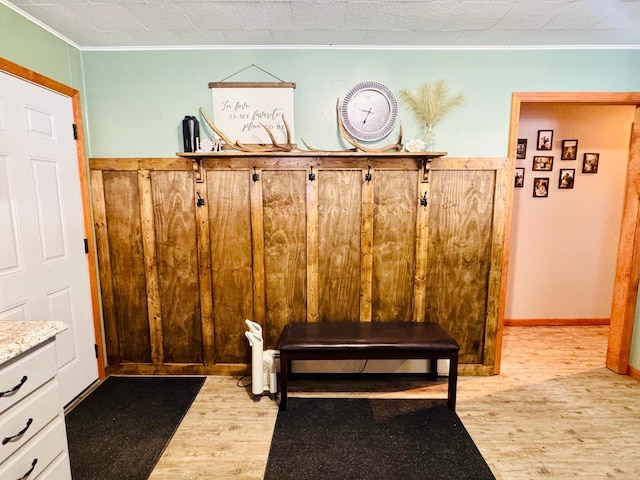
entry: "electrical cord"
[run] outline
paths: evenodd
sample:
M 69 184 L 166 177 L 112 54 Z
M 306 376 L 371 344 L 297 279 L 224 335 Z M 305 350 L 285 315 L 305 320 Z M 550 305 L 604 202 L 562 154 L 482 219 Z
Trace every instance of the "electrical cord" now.
M 241 384 L 242 381 L 247 378 L 251 378 L 251 375 L 245 375 L 241 377 L 240 377 L 237 382 L 236 385 L 241 388 L 247 388 L 250 384 L 251 386 L 251 382 L 250 382 L 246 384 Z

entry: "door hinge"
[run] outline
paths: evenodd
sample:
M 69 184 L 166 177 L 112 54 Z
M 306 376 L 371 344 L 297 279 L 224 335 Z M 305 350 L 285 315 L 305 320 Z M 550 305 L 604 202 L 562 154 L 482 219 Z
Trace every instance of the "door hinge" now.
M 90 253 L 89 252 L 89 247 L 88 240 L 86 237 L 84 240 L 84 249 L 86 254 Z
M 72 124 L 73 132 L 73 136 L 74 140 L 77 140 L 77 126 L 74 122 L 74 124 Z
M 99 357 L 98 346 L 97 344 L 94 344 L 95 355 L 96 359 Z

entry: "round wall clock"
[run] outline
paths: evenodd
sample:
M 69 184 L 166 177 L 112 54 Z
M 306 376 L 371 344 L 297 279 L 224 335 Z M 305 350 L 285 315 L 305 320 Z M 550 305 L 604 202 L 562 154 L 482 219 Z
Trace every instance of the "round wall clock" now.
M 340 115 L 344 126 L 348 133 L 358 140 L 373 141 L 381 139 L 388 135 L 394 128 L 398 113 L 398 104 L 395 96 L 389 88 L 381 83 L 373 81 L 366 81 L 357 84 L 349 90 L 342 102 Z

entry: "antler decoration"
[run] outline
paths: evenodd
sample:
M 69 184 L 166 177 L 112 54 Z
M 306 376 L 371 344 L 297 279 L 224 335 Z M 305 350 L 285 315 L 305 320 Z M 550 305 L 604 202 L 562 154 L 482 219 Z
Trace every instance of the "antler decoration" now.
M 230 147 L 245 152 L 287 152 L 292 151 L 294 147 L 291 142 L 291 136 L 289 127 L 283 115 L 282 120 L 284 124 L 286 132 L 286 144 L 278 143 L 273 135 L 267 126 L 261 123 L 262 127 L 265 129 L 271 140 L 272 144 L 270 145 L 255 145 L 245 144 L 238 141 L 233 141 L 228 137 L 219 129 L 215 125 L 211 119 L 207 116 L 201 107 L 199 111 L 211 129 Z
M 353 148 L 336 151 L 331 152 L 341 152 L 360 151 L 368 153 L 383 153 L 391 151 L 400 151 L 403 147 L 402 142 L 403 132 L 401 123 L 400 123 L 398 140 L 395 144 L 391 144 L 380 148 L 373 148 L 365 146 L 349 135 L 344 126 L 340 113 L 340 101 L 338 97 L 336 105 L 336 109 L 339 129 L 342 136 Z M 301 138 L 302 142 L 309 151 L 327 151 L 317 149 L 310 146 Z

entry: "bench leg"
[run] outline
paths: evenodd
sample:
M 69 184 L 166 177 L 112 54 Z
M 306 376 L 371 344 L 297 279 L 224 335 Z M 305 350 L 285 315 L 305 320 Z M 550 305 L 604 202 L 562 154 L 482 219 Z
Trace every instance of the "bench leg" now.
M 448 385 L 448 401 L 447 403 L 448 407 L 451 411 L 455 411 L 456 401 L 457 384 L 458 366 L 458 352 L 455 352 L 450 359 L 450 363 Z
M 279 380 L 280 386 L 280 398 L 279 411 L 286 411 L 287 395 L 287 381 L 288 371 L 291 367 L 291 361 L 281 354 L 280 359 L 280 376 Z
M 438 359 L 437 358 L 435 359 L 430 359 L 430 370 L 428 376 L 427 375 L 428 380 L 435 381 L 438 379 L 438 375 L 437 366 Z

